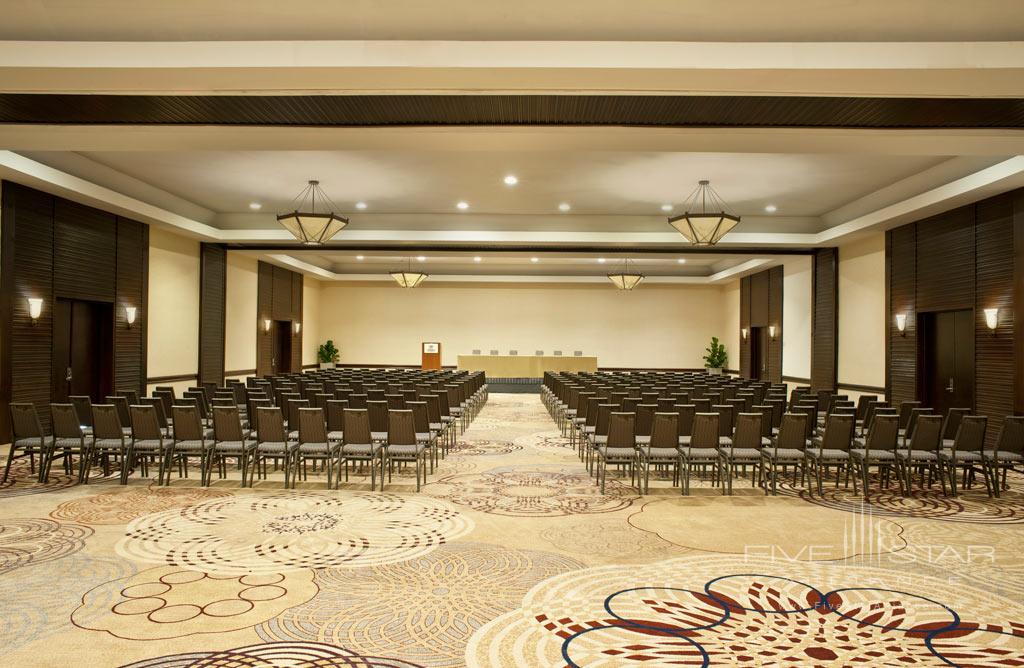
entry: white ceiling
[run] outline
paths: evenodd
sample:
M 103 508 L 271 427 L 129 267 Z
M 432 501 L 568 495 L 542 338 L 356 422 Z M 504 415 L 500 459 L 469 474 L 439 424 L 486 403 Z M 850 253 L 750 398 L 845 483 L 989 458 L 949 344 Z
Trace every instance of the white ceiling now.
M 723 3 L 704 0 L 520 0 L 514 3 L 473 0 L 351 0 L 346 2 L 258 0 L 106 0 L 97 3 L 78 0 L 8 0 L 4 5 L 0 39 L 15 40 L 161 41 L 198 40 L 636 40 L 683 41 L 960 41 L 1020 40 L 1024 35 L 1020 0 L 973 0 L 969 3 L 941 0 L 771 0 L 732 0 Z

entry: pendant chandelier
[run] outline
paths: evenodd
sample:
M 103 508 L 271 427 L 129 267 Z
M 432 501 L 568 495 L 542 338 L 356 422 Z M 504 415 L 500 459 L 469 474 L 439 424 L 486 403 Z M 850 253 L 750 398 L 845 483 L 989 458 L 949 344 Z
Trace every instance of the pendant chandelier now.
M 624 265 L 623 271 L 616 273 L 611 273 L 607 275 L 609 279 L 618 289 L 628 291 L 633 289 L 645 278 L 644 275 L 637 272 L 630 272 L 629 267 L 629 259 L 627 258 Z
M 668 218 L 668 222 L 694 246 L 711 246 L 716 244 L 740 222 L 740 217 L 727 213 L 725 204 L 710 185 L 709 180 L 700 180 L 697 188 L 685 201 L 685 213 L 679 216 Z
M 413 272 L 411 269 L 411 257 L 407 261 L 407 267 L 405 271 L 394 271 L 390 272 L 390 276 L 403 288 L 415 288 L 430 275 L 420 272 Z
M 318 198 L 322 207 L 325 203 L 333 209 L 337 208 L 320 187 L 318 180 L 310 180 L 307 185 L 292 202 L 293 211 L 277 216 L 278 222 L 304 245 L 320 245 L 328 241 L 349 224 L 348 219 L 338 216 L 333 212 L 316 212 Z

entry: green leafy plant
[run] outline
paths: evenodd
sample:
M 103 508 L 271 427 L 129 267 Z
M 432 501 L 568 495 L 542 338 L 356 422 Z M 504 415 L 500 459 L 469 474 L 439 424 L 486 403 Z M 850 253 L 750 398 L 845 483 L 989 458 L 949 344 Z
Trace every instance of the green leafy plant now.
M 337 363 L 340 358 L 340 352 L 336 347 L 332 340 L 328 340 L 319 346 L 317 355 L 320 363 Z
M 717 337 L 712 337 L 710 346 L 706 348 L 706 353 L 703 357 L 705 363 L 705 367 L 714 368 L 724 368 L 728 362 L 728 358 L 725 346 L 721 343 Z

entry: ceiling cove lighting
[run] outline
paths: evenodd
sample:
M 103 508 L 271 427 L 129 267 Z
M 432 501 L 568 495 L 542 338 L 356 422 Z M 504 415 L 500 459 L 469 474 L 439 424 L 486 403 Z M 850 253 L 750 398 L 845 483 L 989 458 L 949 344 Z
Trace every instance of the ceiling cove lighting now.
M 506 185 L 511 186 L 515 186 L 518 182 L 518 178 L 513 174 L 509 174 L 504 177 L 503 181 Z
M 663 204 L 660 209 L 664 212 L 668 212 L 672 211 L 674 207 L 673 206 L 672 204 Z
M 684 214 L 669 218 L 668 222 L 694 246 L 712 246 L 716 244 L 740 222 L 740 217 L 727 213 L 725 203 L 711 187 L 709 180 L 700 180 L 697 187 L 685 202 Z
M 537 257 L 531 257 L 530 259 L 531 263 L 537 263 L 539 262 L 539 258 Z
M 629 269 L 629 258 L 625 260 L 623 271 L 616 273 L 612 273 L 607 275 L 609 279 L 618 289 L 628 291 L 632 290 L 644 279 L 644 275 L 637 272 L 631 272 Z
M 765 206 L 765 211 L 768 213 L 775 213 L 777 210 L 777 206 L 773 204 L 769 204 Z
M 262 208 L 262 204 L 258 202 L 252 202 L 248 205 L 251 210 L 257 211 L 261 209 Z
M 460 201 L 456 203 L 456 208 L 460 210 L 468 210 L 469 206 L 469 203 L 465 201 Z
M 348 219 L 338 216 L 332 212 L 316 212 L 317 199 L 335 209 L 337 208 L 320 187 L 318 180 L 310 180 L 307 185 L 292 202 L 294 209 L 289 213 L 277 215 L 278 222 L 304 245 L 315 246 L 327 242 L 349 224 Z
M 558 205 L 558 209 L 563 212 L 567 212 L 570 211 L 571 207 L 569 203 L 563 202 Z
M 360 201 L 355 203 L 355 205 L 356 209 L 363 210 L 367 209 L 367 203 L 362 201 Z
M 477 263 L 482 262 L 482 257 L 480 256 L 475 256 L 473 259 L 473 261 Z
M 407 267 L 405 271 L 399 270 L 390 272 L 390 276 L 395 280 L 398 285 L 404 288 L 415 288 L 427 278 L 428 274 L 421 272 L 415 272 L 411 270 L 411 257 L 407 261 Z

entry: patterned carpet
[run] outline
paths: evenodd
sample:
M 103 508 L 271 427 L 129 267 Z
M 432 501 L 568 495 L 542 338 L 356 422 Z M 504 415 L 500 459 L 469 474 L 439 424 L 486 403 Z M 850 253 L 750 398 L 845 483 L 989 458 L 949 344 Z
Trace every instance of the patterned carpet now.
M 683 498 L 664 475 L 653 476 L 650 495 L 640 497 L 626 478 L 610 479 L 602 496 L 566 439 L 560 437 L 536 395 L 492 393 L 488 405 L 417 495 L 413 474 L 402 471 L 382 493 L 370 492 L 367 478 L 355 476 L 339 492 L 325 491 L 322 471 L 286 491 L 279 474 L 241 491 L 236 473 L 204 490 L 195 475 L 159 489 L 134 475 L 126 488 L 107 478 L 82 487 L 56 469 L 47 485 L 35 485 L 23 460 L 0 488 L 0 649 L 4 665 L 175 668 L 494 666 L 658 666 L 683 665 L 822 666 L 1024 666 L 1024 477 L 1012 475 L 1011 489 L 995 500 L 976 487 L 951 500 L 933 488 L 906 498 L 876 485 L 867 499 L 829 481 L 822 497 L 784 485 L 779 496 L 768 498 L 745 477 L 727 498 L 705 481 L 693 480 L 693 495 Z

